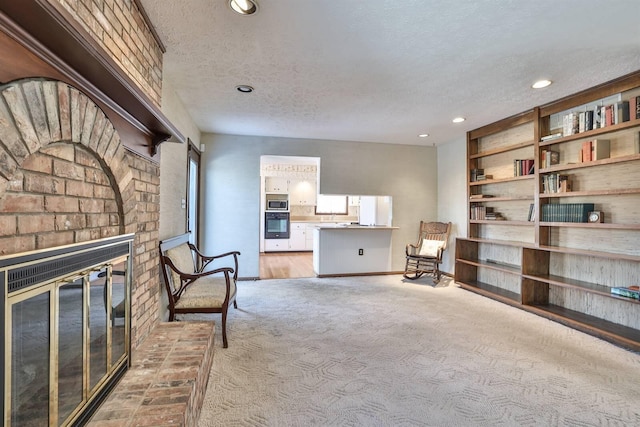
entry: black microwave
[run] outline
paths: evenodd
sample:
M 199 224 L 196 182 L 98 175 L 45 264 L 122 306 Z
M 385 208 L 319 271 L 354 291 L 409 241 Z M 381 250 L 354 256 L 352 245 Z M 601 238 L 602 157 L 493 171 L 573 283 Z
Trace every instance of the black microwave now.
M 284 210 L 284 211 L 288 210 L 288 201 L 286 200 L 267 200 L 267 205 L 266 209 L 269 210 Z

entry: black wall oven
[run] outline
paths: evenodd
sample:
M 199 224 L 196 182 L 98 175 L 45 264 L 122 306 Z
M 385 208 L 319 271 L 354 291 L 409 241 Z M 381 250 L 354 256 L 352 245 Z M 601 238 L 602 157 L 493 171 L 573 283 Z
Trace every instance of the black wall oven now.
M 289 212 L 265 212 L 265 239 L 288 239 L 290 235 L 290 227 Z

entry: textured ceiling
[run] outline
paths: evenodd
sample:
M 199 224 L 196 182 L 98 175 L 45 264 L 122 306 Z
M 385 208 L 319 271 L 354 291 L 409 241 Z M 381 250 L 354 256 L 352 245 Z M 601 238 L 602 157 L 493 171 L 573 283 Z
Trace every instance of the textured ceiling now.
M 202 132 L 425 145 L 439 144 L 464 137 L 464 132 L 640 69 L 640 0 L 534 0 L 444 0 L 259 0 L 259 14 L 247 18 L 231 12 L 226 0 L 141 0 L 167 49 L 164 59 L 164 74 Z M 530 85 L 541 77 L 555 81 L 552 86 L 535 92 Z M 234 88 L 242 83 L 255 87 L 253 94 L 240 94 Z M 450 120 L 459 115 L 468 121 L 455 125 Z M 419 133 L 430 133 L 430 138 L 417 138 Z

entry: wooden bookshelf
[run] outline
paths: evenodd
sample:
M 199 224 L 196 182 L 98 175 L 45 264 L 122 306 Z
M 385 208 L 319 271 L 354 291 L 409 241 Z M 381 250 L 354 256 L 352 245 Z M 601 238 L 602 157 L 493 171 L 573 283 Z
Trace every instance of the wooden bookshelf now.
M 629 120 L 624 121 L 620 112 L 617 123 L 573 133 L 573 129 L 558 128 L 559 123 L 584 111 L 601 111 L 599 107 L 640 98 L 640 71 L 596 87 L 469 132 L 467 136 L 468 168 L 467 185 L 469 213 L 478 206 L 485 206 L 503 214 L 505 220 L 468 219 L 468 236 L 456 240 L 455 281 L 463 288 L 551 319 L 636 351 L 640 351 L 640 301 L 612 294 L 611 287 L 627 287 L 640 284 L 640 121 L 631 110 Z M 604 213 L 604 223 L 541 221 L 542 205 L 557 203 L 594 203 L 594 210 Z M 594 160 L 583 161 L 585 142 L 604 139 L 609 148 L 606 157 Z M 553 187 L 555 176 L 545 180 L 545 176 L 560 173 L 569 177 L 573 192 L 545 192 L 545 185 Z M 534 174 L 516 176 L 514 160 L 534 159 Z M 546 149 L 557 153 L 558 163 L 541 169 L 542 155 Z M 491 178 L 472 182 L 472 169 L 480 170 Z M 537 214 L 532 222 L 526 217 L 532 203 Z M 493 197 L 476 198 L 483 193 Z M 559 134 L 550 139 L 542 137 Z

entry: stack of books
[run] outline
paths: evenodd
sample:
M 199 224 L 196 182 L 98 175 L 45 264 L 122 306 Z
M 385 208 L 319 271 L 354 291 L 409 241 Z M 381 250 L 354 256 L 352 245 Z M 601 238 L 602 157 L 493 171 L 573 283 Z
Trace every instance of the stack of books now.
M 472 206 L 470 212 L 471 220 L 506 220 L 500 213 L 494 211 L 493 207 L 477 206 Z
M 470 173 L 471 182 L 475 182 L 478 181 L 478 176 L 484 176 L 484 169 L 471 169 L 471 175 Z
M 485 194 L 474 194 L 470 195 L 470 200 L 475 201 L 481 200 L 484 199 L 491 198 L 495 197 L 493 195 Z
M 542 181 L 543 193 L 547 194 L 554 193 L 562 193 L 571 191 L 571 183 L 568 175 L 559 174 L 546 174 L 542 176 Z
M 530 175 L 534 174 L 534 159 L 514 159 L 514 176 Z

